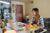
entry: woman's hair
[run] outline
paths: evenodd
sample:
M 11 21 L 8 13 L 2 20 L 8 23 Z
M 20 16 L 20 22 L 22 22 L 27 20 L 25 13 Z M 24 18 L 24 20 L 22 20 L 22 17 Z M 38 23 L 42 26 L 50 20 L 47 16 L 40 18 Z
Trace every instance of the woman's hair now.
M 32 11 L 34 10 L 36 13 L 36 17 L 34 22 L 36 25 L 40 16 L 38 11 L 40 10 L 37 8 L 33 8 Z
M 32 11 L 35 10 L 33 11 L 38 11 L 40 9 L 37 8 L 33 8 Z

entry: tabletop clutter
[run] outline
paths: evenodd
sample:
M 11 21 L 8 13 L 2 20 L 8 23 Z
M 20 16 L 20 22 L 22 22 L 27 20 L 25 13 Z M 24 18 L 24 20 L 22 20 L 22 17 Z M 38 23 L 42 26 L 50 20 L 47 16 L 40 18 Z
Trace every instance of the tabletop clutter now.
M 39 30 L 39 29 L 32 25 L 26 24 L 28 23 L 17 22 L 15 23 L 13 23 L 16 31 L 26 31 L 26 33 L 36 33 L 34 32 L 38 33 L 39 32 L 35 32 Z M 44 33 L 42 32 L 48 31 L 44 29 L 40 29 L 39 33 Z
M 35 33 L 36 31 L 38 31 L 38 28 L 35 27 L 35 26 L 29 24 L 29 23 L 22 23 L 22 22 L 13 21 L 14 29 L 17 33 L 23 33 L 24 32 L 24 33 Z M 12 30 L 12 29 L 9 23 L 7 23 L 7 26 L 5 27 L 5 29 L 3 29 L 4 32 L 8 30 Z M 48 31 L 44 29 L 39 31 L 39 33 L 43 33 L 43 32 Z M 6 29 L 6 30 L 5 30 Z

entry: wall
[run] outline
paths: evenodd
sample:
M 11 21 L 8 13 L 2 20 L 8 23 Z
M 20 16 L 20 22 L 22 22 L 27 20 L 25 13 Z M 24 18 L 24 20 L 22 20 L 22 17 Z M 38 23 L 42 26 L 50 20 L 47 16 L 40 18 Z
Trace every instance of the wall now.
M 50 16 L 50 0 L 33 0 L 33 4 L 29 3 L 26 3 L 26 7 L 25 5 L 26 9 L 26 15 L 27 13 L 30 17 L 30 18 L 34 17 L 32 15 L 32 8 L 39 8 L 39 13 L 41 16 L 49 18 Z
M 29 3 L 25 3 L 25 15 L 29 15 L 30 18 L 32 18 L 32 12 L 33 4 L 32 4 L 28 2 Z
M 11 1 L 11 4 L 23 5 L 23 17 L 25 17 L 25 3 L 23 2 Z M 15 13 L 12 12 L 12 16 L 14 20 L 16 20 L 15 17 Z

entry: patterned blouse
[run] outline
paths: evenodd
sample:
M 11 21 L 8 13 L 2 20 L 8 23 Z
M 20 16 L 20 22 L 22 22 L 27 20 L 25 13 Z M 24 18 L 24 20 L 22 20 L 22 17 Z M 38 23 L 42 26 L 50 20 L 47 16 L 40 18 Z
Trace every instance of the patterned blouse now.
M 40 18 L 38 20 L 37 25 L 40 25 L 41 22 L 41 25 L 44 29 L 44 21 L 42 16 L 40 16 Z M 35 18 L 33 16 L 32 20 L 35 21 Z

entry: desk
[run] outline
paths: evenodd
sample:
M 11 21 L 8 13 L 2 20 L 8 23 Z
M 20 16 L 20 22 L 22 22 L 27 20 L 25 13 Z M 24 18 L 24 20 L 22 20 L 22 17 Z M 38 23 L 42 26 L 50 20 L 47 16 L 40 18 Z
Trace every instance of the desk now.
M 17 31 L 18 30 L 16 29 L 21 27 L 16 26 L 20 24 L 21 23 L 13 23 L 15 28 L 17 33 L 28 33 L 28 31 L 23 30 L 21 31 Z M 36 30 L 38 30 L 38 28 L 34 29 L 31 29 L 35 31 Z M 41 31 L 43 32 L 47 31 L 46 29 L 45 31 Z M 16 28 L 16 27 L 17 27 L 18 28 Z M 29 33 L 30 33 L 31 32 L 29 32 Z
M 28 33 L 25 31 L 15 31 L 18 33 Z

